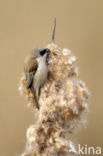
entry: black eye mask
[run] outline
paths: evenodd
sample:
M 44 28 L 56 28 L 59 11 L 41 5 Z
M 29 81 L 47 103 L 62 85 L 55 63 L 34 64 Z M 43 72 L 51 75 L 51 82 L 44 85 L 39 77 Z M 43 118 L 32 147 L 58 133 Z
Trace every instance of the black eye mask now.
M 50 52 L 49 49 L 45 49 L 41 51 L 40 52 L 41 57 L 42 56 L 46 53 L 49 53 Z
M 46 53 L 46 49 L 45 49 L 41 51 L 40 52 L 41 57 L 42 56 Z

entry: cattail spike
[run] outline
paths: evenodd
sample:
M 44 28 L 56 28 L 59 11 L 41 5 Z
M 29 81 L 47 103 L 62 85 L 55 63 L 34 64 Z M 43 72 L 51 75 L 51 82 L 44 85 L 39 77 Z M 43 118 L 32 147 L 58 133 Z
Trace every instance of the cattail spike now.
M 56 16 L 54 19 L 53 31 L 52 36 L 52 43 L 55 43 L 55 35 L 56 23 Z

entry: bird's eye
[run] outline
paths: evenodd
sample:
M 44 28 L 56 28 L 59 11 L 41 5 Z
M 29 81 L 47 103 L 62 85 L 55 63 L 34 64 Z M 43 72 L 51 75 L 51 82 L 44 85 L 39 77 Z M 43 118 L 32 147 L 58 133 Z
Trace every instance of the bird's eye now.
M 41 57 L 42 56 L 46 53 L 46 49 L 45 49 L 41 51 L 40 52 Z
M 44 54 L 49 52 L 49 50 L 47 49 L 43 49 L 45 50 L 40 51 L 40 55 L 43 56 Z

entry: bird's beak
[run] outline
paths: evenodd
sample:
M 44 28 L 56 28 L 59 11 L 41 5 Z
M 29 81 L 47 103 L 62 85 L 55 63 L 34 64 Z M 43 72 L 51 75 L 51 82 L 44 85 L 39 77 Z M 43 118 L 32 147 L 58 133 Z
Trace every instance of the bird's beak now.
M 46 56 L 49 57 L 50 51 L 50 49 L 46 49 Z
M 48 49 L 47 48 L 46 53 L 50 53 L 50 49 Z

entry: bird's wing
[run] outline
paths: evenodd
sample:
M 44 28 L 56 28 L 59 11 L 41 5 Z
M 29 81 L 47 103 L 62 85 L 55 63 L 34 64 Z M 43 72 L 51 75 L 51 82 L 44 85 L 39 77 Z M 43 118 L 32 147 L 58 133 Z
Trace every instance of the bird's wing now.
M 31 88 L 32 86 L 33 81 L 34 77 L 35 74 L 38 66 L 37 62 L 35 58 L 36 57 L 31 57 L 27 59 L 25 63 L 25 67 L 24 68 L 27 81 L 27 88 Z
M 33 74 L 31 72 L 30 74 L 26 73 L 27 83 L 26 87 L 28 88 L 26 89 L 31 88 L 33 80 Z

